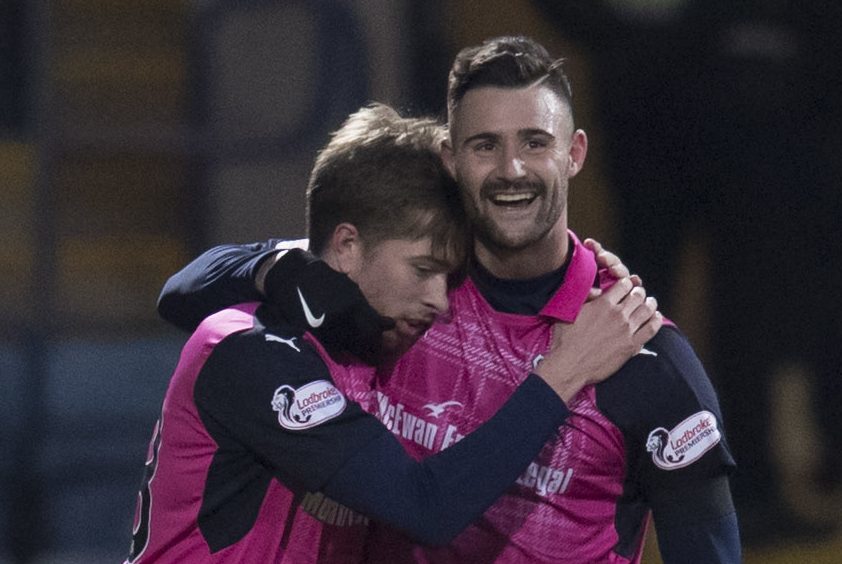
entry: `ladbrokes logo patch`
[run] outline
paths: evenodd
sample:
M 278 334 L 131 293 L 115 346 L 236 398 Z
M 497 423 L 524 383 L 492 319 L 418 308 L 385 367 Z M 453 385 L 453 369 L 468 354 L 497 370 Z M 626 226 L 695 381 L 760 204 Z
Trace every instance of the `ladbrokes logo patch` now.
M 672 470 L 684 467 L 696 461 L 707 451 L 720 442 L 721 435 L 718 429 L 715 416 L 707 411 L 701 411 L 687 418 L 669 431 L 661 427 L 657 428 L 650 432 L 647 439 L 647 451 L 652 453 L 652 459 L 656 466 L 665 470 Z
M 273 411 L 278 412 L 278 421 L 282 427 L 291 430 L 307 429 L 316 426 L 337 416 L 343 412 L 346 406 L 346 399 L 342 394 L 330 381 L 320 380 L 305 385 L 297 389 L 285 385 L 278 388 L 275 392 L 271 403 Z

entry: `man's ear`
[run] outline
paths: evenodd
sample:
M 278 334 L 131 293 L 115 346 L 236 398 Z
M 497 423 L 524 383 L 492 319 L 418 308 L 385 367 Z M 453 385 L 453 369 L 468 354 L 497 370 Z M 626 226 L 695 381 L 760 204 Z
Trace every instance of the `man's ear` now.
M 450 138 L 447 138 L 441 142 L 441 158 L 445 167 L 453 178 L 456 178 L 455 156 L 452 144 Z
M 583 130 L 579 129 L 574 132 L 569 152 L 569 177 L 572 177 L 579 173 L 583 168 L 587 153 L 588 141 L 586 133 Z
M 354 278 L 355 274 L 360 270 L 363 259 L 363 244 L 358 230 L 353 224 L 345 222 L 336 226 L 330 240 L 328 252 L 324 253 L 325 259 L 333 268 Z

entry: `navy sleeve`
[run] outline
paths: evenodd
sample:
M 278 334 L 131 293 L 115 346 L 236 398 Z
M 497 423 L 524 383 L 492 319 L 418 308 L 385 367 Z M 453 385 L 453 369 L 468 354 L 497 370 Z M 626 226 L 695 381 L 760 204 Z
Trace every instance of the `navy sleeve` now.
M 598 402 L 601 409 L 622 429 L 626 442 L 628 475 L 623 495 L 639 499 L 652 510 L 665 564 L 693 561 L 727 563 L 740 561 L 740 543 L 735 524 L 736 520 L 728 480 L 735 463 L 728 447 L 717 397 L 708 376 L 686 339 L 675 327 L 665 327 L 645 347 L 642 353 L 631 359 L 617 375 L 598 386 Z
M 209 249 L 167 280 L 158 299 L 157 310 L 162 318 L 182 329 L 193 331 L 203 319 L 213 313 L 235 304 L 264 299 L 255 288 L 255 276 L 264 259 L 275 253 L 276 239 L 265 242 L 242 245 L 223 245 Z
M 391 434 L 371 443 L 346 463 L 324 488 L 325 493 L 334 499 L 405 532 L 422 543 L 432 545 L 445 545 L 473 521 L 511 485 L 565 418 L 566 408 L 557 396 L 541 378 L 533 374 L 526 379 L 501 409 L 488 421 L 467 437 L 444 451 L 418 462 L 409 457 Z
M 332 376 L 321 358 L 310 343 L 303 338 L 301 330 L 276 326 L 269 331 L 259 327 L 249 331 L 230 335 L 215 346 L 196 381 L 194 399 L 206 427 L 220 446 L 220 456 L 248 459 L 251 453 L 290 489 L 317 492 L 346 460 L 371 441 L 388 431 L 356 403 L 347 401 L 334 385 Z M 314 395 L 327 401 L 323 404 L 309 398 Z
M 196 382 L 194 398 L 205 425 L 219 446 L 215 468 L 240 468 L 237 473 L 224 479 L 229 483 L 252 471 L 255 458 L 286 486 L 297 491 L 321 491 L 343 505 L 395 527 L 426 544 L 446 544 L 486 510 L 514 481 L 568 416 L 567 406 L 539 376 L 530 375 L 498 413 L 480 428 L 451 447 L 419 463 L 407 454 L 395 436 L 375 417 L 365 412 L 361 406 L 341 396 L 320 356 L 298 333 L 286 333 L 274 328 L 271 333 L 257 329 L 228 336 L 213 349 Z
M 655 529 L 658 533 L 658 547 L 661 553 L 661 560 L 666 564 L 682 564 L 686 562 L 697 564 L 739 564 L 743 561 L 740 546 L 740 535 L 736 512 L 732 511 L 721 516 L 696 519 L 691 523 L 670 522 L 656 519 Z
M 321 492 L 354 510 L 402 530 L 422 542 L 436 544 L 446 543 L 475 519 L 508 488 L 567 417 L 567 407 L 541 378 L 532 374 L 491 421 L 447 450 L 419 463 L 409 456 L 389 429 L 355 403 L 339 397 L 327 369 L 310 345 L 298 337 L 272 329 L 272 334 L 255 330 L 229 336 L 216 346 L 201 371 L 194 394 L 204 424 L 231 461 L 218 463 L 230 467 L 254 457 L 291 490 Z
M 707 374 L 685 337 L 676 328 L 666 327 L 645 347 L 651 354 L 640 354 L 629 362 L 639 362 L 641 374 L 637 399 L 642 403 L 633 440 L 637 446 L 634 456 L 639 464 L 642 482 L 649 498 L 656 498 L 660 490 L 673 490 L 685 486 L 688 480 L 702 479 L 730 474 L 736 464 L 728 446 L 718 398 Z

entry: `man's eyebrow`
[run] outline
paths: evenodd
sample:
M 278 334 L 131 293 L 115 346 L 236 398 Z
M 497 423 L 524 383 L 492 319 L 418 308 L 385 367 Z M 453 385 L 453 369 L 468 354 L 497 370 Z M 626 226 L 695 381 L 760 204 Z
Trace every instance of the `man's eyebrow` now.
M 496 141 L 499 139 L 499 135 L 495 133 L 489 132 L 481 132 L 468 137 L 462 141 L 461 145 L 466 145 L 476 141 Z
M 436 255 L 428 254 L 415 256 L 415 259 L 432 265 L 435 267 L 447 270 L 453 267 L 453 261 L 450 261 L 440 256 Z
M 527 139 L 539 136 L 548 138 L 552 140 L 556 139 L 555 135 L 541 128 L 526 128 L 524 129 L 518 130 L 517 134 L 520 139 Z M 499 134 L 490 132 L 481 132 L 468 137 L 461 142 L 462 146 L 467 145 L 477 141 L 488 141 L 495 142 L 499 140 L 500 136 Z
M 520 138 L 528 138 L 537 136 L 548 137 L 555 140 L 555 135 L 543 129 L 537 128 L 528 128 L 517 131 Z

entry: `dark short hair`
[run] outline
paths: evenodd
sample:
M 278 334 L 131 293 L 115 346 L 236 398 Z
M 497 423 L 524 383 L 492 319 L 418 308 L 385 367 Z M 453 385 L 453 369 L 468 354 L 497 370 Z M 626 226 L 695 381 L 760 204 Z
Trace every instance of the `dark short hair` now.
M 373 104 L 352 114 L 340 128 L 332 134 L 330 141 L 319 154 L 310 177 L 307 194 L 309 247 L 316 255 L 324 251 L 337 225 L 347 221 L 355 226 L 366 245 L 372 246 L 389 239 L 417 240 L 428 236 L 432 237 L 433 252 L 436 257 L 458 266 L 463 266 L 467 256 L 471 235 L 455 181 L 443 165 L 440 156 L 440 145 L 446 134 L 443 124 L 431 118 L 404 118 L 393 109 L 383 104 Z
M 563 59 L 553 59 L 544 47 L 532 39 L 524 36 L 504 36 L 488 39 L 480 45 L 465 48 L 457 54 L 449 74 L 447 99 L 449 117 L 469 90 L 484 86 L 490 86 L 506 88 L 523 88 L 540 82 L 551 88 L 568 106 L 572 115 L 572 92 L 569 79 L 563 69 Z

